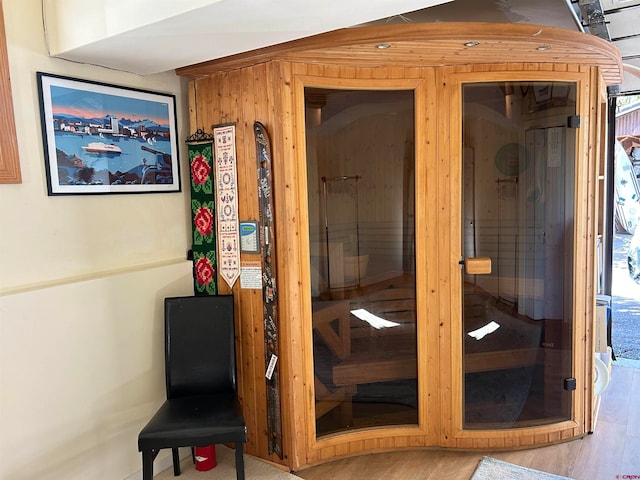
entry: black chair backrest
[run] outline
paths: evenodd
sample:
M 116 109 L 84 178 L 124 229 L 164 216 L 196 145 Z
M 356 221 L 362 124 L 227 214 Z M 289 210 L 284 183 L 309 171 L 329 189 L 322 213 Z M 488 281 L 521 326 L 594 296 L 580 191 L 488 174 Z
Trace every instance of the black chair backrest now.
M 233 295 L 223 295 L 219 296 L 185 297 L 165 298 L 165 365 L 167 398 L 224 393 L 233 393 L 237 391 L 236 372 Z

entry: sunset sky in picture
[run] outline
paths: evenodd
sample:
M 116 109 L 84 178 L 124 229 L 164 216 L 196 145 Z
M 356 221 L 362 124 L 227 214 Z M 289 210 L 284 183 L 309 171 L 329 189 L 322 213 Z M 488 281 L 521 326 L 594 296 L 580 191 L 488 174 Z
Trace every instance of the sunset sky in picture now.
M 66 114 L 86 118 L 103 118 L 108 116 L 120 119 L 128 119 L 135 121 L 150 120 L 160 125 L 169 126 L 169 107 L 166 103 L 108 94 L 55 86 L 51 86 L 52 111 L 54 115 Z

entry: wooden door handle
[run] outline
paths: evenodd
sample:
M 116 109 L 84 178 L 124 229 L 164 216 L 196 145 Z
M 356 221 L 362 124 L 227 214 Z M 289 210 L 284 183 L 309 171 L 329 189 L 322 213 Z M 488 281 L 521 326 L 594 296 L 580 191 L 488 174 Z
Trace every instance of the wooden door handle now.
M 491 274 L 492 267 L 491 258 L 489 257 L 473 257 L 464 259 L 463 262 L 465 269 L 465 273 L 469 275 L 482 275 Z

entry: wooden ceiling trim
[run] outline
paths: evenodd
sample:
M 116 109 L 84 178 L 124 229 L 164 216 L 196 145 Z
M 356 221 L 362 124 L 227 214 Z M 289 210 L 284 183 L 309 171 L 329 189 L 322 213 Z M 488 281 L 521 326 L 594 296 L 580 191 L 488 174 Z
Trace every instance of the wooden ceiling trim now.
M 614 85 L 622 82 L 622 62 L 619 50 L 612 44 L 592 35 L 558 28 L 525 24 L 477 23 L 459 23 L 439 22 L 350 28 L 338 30 L 256 50 L 177 69 L 176 74 L 189 77 L 198 77 L 236 69 L 273 60 L 357 66 L 436 66 L 503 62 L 507 59 L 514 58 L 527 63 L 557 63 L 580 64 L 601 67 L 606 85 Z M 470 41 L 478 42 L 477 46 L 469 47 L 464 44 Z M 380 44 L 389 44 L 389 49 L 376 48 Z M 541 52 L 538 47 L 551 47 Z

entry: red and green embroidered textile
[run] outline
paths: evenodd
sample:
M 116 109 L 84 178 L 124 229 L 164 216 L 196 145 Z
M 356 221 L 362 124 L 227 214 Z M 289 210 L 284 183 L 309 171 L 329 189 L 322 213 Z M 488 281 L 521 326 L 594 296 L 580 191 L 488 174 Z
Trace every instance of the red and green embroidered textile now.
M 212 143 L 188 144 L 191 184 L 191 197 L 193 238 L 194 292 L 196 296 L 217 295 L 217 269 L 215 215 L 215 204 L 213 174 L 213 152 Z

